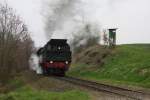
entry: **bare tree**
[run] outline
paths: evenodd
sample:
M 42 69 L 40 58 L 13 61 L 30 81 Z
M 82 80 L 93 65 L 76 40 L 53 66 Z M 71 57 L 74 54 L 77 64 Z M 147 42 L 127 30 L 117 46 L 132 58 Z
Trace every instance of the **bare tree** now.
M 109 40 L 108 35 L 106 30 L 103 30 L 103 38 L 104 44 L 105 46 L 109 45 Z
M 31 54 L 33 43 L 28 33 L 28 30 L 26 26 L 23 22 L 20 17 L 16 15 L 12 8 L 8 7 L 7 3 L 6 5 L 4 5 L 0 4 L 0 80 L 7 80 L 8 76 L 10 76 L 12 73 L 17 71 L 17 69 L 21 69 L 18 67 L 23 66 L 24 66 L 25 63 L 28 63 L 28 59 L 30 54 Z M 27 65 L 26 67 L 28 67 Z

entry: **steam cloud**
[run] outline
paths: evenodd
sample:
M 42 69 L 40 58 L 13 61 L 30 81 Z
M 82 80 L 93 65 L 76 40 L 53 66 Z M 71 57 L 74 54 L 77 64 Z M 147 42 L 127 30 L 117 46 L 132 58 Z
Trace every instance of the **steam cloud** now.
M 60 38 L 66 38 L 68 39 L 70 43 L 74 40 L 75 40 L 76 36 L 78 35 L 84 38 L 84 41 L 90 37 L 96 37 L 98 32 L 99 35 L 100 31 L 100 28 L 98 24 L 97 22 L 91 22 L 85 17 L 86 13 L 83 5 L 86 4 L 83 0 L 59 0 L 53 1 L 51 0 L 48 4 L 48 5 L 45 11 L 46 11 L 45 29 L 46 35 L 48 40 L 54 36 L 57 38 L 59 38 L 59 36 L 63 36 Z M 86 28 L 85 27 L 89 25 L 92 28 L 96 28 L 93 30 L 94 29 L 90 29 L 90 32 L 86 32 Z M 99 31 L 96 33 L 95 32 L 95 31 Z M 83 43 L 79 43 L 79 45 L 81 44 Z M 97 28 L 99 27 L 99 29 Z M 85 41 L 84 43 L 86 43 Z M 98 30 L 95 30 L 96 29 Z
M 29 61 L 30 67 L 30 69 L 36 71 L 37 74 L 42 74 L 42 70 L 40 66 L 39 65 L 39 60 L 40 60 L 38 56 L 36 54 L 32 54 Z
M 78 13 L 77 7 L 78 9 L 77 5 L 79 2 L 79 0 L 59 0 L 53 1 L 51 0 L 49 3 L 47 8 L 46 9 L 47 12 L 46 17 L 46 23 L 45 27 L 46 35 L 48 38 L 49 40 L 54 33 L 61 35 L 63 32 L 63 35 L 66 31 L 67 33 L 68 25 L 70 29 L 70 25 L 71 25 L 75 24 L 73 22 L 74 16 L 75 18 L 77 11 Z

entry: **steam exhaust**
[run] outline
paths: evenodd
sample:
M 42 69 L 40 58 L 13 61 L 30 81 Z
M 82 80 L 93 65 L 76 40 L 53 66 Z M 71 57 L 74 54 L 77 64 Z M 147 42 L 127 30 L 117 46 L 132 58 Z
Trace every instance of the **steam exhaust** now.
M 39 64 L 39 62 L 40 58 L 35 54 L 32 54 L 29 61 L 30 69 L 34 71 L 38 74 L 42 74 L 43 73 L 41 68 Z

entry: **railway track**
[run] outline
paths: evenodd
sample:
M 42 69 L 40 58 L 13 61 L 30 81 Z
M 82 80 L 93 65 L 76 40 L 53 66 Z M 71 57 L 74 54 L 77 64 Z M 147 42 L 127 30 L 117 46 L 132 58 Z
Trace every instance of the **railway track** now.
M 70 82 L 70 83 L 82 86 L 88 88 L 98 91 L 103 92 L 114 94 L 125 97 L 136 100 L 150 100 L 150 93 L 144 93 L 146 92 L 132 90 L 118 87 L 104 84 L 99 83 L 90 81 L 77 78 L 67 76 L 65 77 L 57 77 L 55 78 L 60 79 L 64 81 Z

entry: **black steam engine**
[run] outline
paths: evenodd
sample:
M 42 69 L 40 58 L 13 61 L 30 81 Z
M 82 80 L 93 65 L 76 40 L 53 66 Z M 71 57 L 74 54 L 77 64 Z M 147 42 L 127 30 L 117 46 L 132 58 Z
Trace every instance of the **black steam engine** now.
M 66 39 L 51 39 L 44 47 L 40 48 L 37 52 L 37 54 L 39 58 L 39 64 L 42 70 L 44 75 L 52 74 L 64 76 L 66 71 L 67 71 L 71 63 L 71 53 L 70 46 L 68 44 Z

